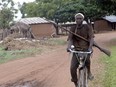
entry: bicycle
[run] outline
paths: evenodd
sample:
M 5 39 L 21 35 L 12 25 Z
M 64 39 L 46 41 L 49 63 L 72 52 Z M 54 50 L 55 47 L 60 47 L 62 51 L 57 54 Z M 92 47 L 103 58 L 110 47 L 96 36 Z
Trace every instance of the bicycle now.
M 87 60 L 87 56 L 93 52 L 91 51 L 87 52 L 89 51 L 86 52 L 82 51 L 75 51 L 73 46 L 72 48 L 71 46 L 71 49 L 69 49 L 70 52 L 76 55 L 78 62 L 79 60 L 79 65 L 78 70 L 79 68 L 78 73 L 78 82 L 76 83 L 78 83 L 77 87 L 88 87 L 88 77 L 87 68 L 85 64 L 86 60 Z M 73 50 L 72 51 L 72 49 L 73 49 Z M 78 56 L 78 57 L 77 58 L 77 56 Z

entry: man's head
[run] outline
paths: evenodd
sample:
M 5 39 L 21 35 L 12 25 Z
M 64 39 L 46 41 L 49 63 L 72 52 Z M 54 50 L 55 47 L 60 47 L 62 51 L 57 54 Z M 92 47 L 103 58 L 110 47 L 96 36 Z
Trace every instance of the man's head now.
M 82 23 L 84 19 L 84 15 L 81 13 L 77 13 L 75 16 L 75 20 L 78 25 L 82 24 Z

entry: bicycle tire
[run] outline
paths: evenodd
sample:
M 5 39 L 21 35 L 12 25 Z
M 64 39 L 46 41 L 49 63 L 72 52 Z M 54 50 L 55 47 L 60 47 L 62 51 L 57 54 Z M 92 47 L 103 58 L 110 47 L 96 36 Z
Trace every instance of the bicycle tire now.
M 78 81 L 78 86 L 76 87 L 88 87 L 88 83 L 87 72 L 87 68 L 85 66 L 84 68 L 79 70 L 79 74 L 78 78 L 79 76 Z

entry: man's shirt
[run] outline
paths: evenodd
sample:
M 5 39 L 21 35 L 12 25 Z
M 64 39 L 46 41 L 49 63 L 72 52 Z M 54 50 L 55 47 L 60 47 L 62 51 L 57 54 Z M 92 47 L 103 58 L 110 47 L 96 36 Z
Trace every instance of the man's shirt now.
M 72 31 L 72 32 L 81 36 L 89 41 L 90 39 L 94 37 L 93 29 L 89 26 L 86 24 L 82 24 L 82 26 L 81 27 L 77 27 L 76 25 L 72 27 L 71 27 L 70 31 Z M 85 41 L 70 33 L 69 32 L 68 40 L 72 40 L 73 42 L 74 47 L 75 45 L 76 50 L 87 50 L 89 46 L 89 43 Z

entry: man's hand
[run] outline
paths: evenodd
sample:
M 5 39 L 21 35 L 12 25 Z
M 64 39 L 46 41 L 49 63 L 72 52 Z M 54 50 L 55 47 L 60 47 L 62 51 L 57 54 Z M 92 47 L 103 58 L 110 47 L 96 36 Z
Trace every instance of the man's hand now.
M 70 48 L 67 48 L 67 52 L 70 52 Z
M 70 52 L 70 49 L 74 50 L 74 45 L 69 46 L 67 48 L 67 52 Z
M 92 48 L 88 48 L 89 53 L 90 51 L 93 52 L 93 49 Z

